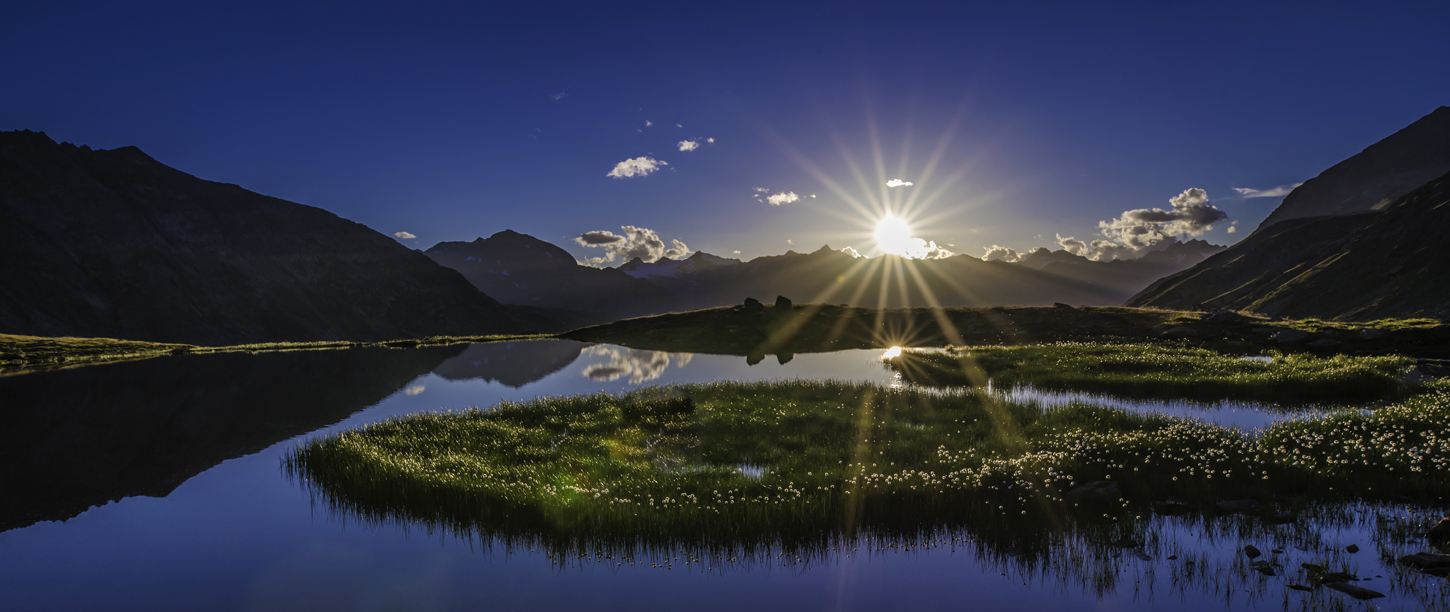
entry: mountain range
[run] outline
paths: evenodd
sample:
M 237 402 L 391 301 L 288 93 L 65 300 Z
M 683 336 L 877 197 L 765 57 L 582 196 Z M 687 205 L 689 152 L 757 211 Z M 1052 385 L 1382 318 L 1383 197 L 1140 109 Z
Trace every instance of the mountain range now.
M 1450 318 L 1450 253 L 1444 242 L 1450 228 L 1450 136 L 1450 107 L 1442 107 L 1297 187 L 1250 237 L 1189 269 L 1157 281 L 1127 302 L 1128 306 L 1250 310 L 1278 316 L 1364 320 L 1387 317 Z
M 57 143 L 39 131 L 0 132 L 0 271 L 0 333 L 43 336 L 78 336 L 205 344 L 322 340 L 379 340 L 440 335 L 481 334 L 563 327 L 546 311 L 504 305 L 473 287 L 463 276 L 365 226 L 316 208 L 254 193 L 235 185 L 206 181 L 161 164 L 134 146 L 105 151 Z

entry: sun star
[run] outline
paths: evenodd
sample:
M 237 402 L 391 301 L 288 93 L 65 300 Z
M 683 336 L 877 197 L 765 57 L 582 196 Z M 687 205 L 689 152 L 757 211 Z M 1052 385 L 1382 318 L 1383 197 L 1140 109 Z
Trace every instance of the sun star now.
M 887 214 L 876 226 L 875 238 L 880 249 L 886 253 L 905 257 L 909 254 L 913 236 L 912 232 L 906 221 L 891 214 Z

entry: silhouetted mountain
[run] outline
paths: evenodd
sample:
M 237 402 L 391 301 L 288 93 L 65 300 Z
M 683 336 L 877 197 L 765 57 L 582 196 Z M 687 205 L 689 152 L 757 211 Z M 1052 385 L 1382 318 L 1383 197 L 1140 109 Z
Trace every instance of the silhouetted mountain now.
M 704 266 L 687 272 L 676 266 L 669 277 L 654 275 L 649 279 L 667 285 L 675 294 L 684 310 L 738 304 L 747 296 L 770 301 L 780 294 L 801 302 L 847 303 L 861 306 L 925 306 L 933 304 L 958 306 L 1003 304 L 1046 305 L 1061 301 L 1082 304 L 1118 304 L 1131 293 L 1015 264 L 984 261 L 967 255 L 938 260 L 909 260 L 896 257 L 860 258 L 824 247 L 814 253 L 803 254 L 792 251 L 776 256 L 765 256 L 736 264 Z
M 371 229 L 320 209 L 250 192 L 238 186 L 202 180 L 159 163 L 133 146 L 107 151 L 56 143 L 42 132 L 0 132 L 0 282 L 0 332 L 42 336 L 84 336 L 217 345 L 268 341 L 373 340 L 440 335 L 499 333 L 539 326 L 538 313 L 514 313 L 471 286 L 463 277 Z
M 617 268 L 635 278 L 664 277 L 673 277 L 684 274 L 690 274 L 714 267 L 738 265 L 740 260 L 721 257 L 698 251 L 686 259 L 678 261 L 667 258 L 663 258 L 651 263 L 644 263 L 640 258 L 635 258 Z
M 462 353 L 438 366 L 433 373 L 449 380 L 479 379 L 518 388 L 558 371 L 575 361 L 589 344 L 570 340 L 532 340 L 520 342 L 497 342 L 471 345 Z
M 1184 270 L 1225 249 L 1202 240 L 1192 240 L 1185 242 L 1176 242 L 1163 250 L 1150 252 L 1136 259 L 1096 262 L 1064 250 L 1052 251 L 1041 249 L 1031 252 L 1015 265 L 1037 269 L 1049 274 L 1075 279 L 1101 287 L 1121 297 L 1115 306 L 1162 277 Z
M 1366 320 L 1388 317 L 1450 317 L 1450 241 L 1450 174 L 1446 174 L 1379 210 L 1357 214 L 1289 219 L 1264 228 L 1240 243 L 1193 268 L 1160 281 L 1130 300 L 1129 305 L 1180 308 L 1243 309 L 1284 316 Z
M 472 242 L 442 242 L 423 252 L 434 261 L 459 272 L 478 289 L 505 303 L 569 310 L 590 315 L 583 318 L 592 322 L 667 312 L 676 309 L 672 296 L 667 290 L 619 270 L 579 265 L 567 251 L 545 241 L 509 230 L 503 230 L 486 239 L 479 238 Z
M 403 350 L 375 348 L 341 350 L 183 356 L 0 377 L 0 418 L 7 424 L 0 431 L 0 485 L 0 532 L 43 520 L 64 520 L 97 505 L 132 496 L 164 497 L 192 477 L 224 461 L 260 451 L 279 442 L 337 422 L 375 404 L 464 350 L 460 345 Z
M 1428 115 L 1327 170 L 1293 190 L 1283 201 L 1257 228 L 1256 233 L 1287 219 L 1347 214 L 1379 209 L 1450 170 L 1450 107 L 1440 107 Z

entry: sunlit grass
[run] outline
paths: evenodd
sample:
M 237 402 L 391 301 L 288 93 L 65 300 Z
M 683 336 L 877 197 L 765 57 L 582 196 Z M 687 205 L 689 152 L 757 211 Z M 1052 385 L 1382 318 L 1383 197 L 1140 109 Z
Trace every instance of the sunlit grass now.
M 1321 357 L 1310 354 L 1268 351 L 1262 359 L 1250 359 L 1189 346 L 1156 344 L 1059 343 L 1037 345 L 954 348 L 943 351 L 909 351 L 888 362 L 907 381 L 930 386 L 956 386 L 989 379 L 998 387 L 1029 385 L 1044 388 L 1100 392 L 1123 396 L 1154 397 L 1221 398 L 1309 401 L 1355 401 L 1389 396 L 1399 391 L 1402 371 L 1415 364 L 1413 359 L 1398 356 L 1358 357 L 1339 355 Z

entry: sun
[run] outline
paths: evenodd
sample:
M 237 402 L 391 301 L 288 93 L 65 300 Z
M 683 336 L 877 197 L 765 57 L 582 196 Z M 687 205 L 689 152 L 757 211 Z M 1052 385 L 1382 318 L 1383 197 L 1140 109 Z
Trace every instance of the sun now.
M 885 253 L 905 257 L 909 256 L 911 249 L 913 237 L 912 231 L 905 220 L 888 213 L 877 225 L 875 231 L 875 239 L 879 248 Z

